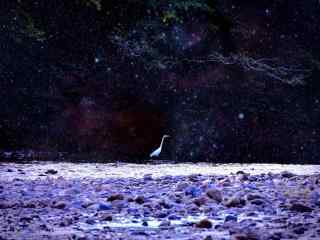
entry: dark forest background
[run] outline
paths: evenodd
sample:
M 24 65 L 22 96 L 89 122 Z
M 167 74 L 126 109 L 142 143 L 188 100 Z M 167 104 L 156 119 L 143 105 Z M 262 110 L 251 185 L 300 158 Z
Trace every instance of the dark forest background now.
M 91 159 L 144 161 L 158 145 L 163 134 L 169 134 L 173 137 L 167 142 L 162 158 L 185 161 L 242 162 L 320 163 L 320 125 L 320 4 L 318 0 L 301 1 L 297 0 L 223 0 L 58 0 L 3 0 L 0 4 L 0 146 L 1 152 L 17 150 L 57 153 L 62 152 L 83 159 L 89 156 Z

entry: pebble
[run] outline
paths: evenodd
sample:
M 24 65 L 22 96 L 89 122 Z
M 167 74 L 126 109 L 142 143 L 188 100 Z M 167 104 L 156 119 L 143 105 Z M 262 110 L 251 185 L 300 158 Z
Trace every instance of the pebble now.
M 45 174 L 52 174 L 53 175 L 58 173 L 58 171 L 53 169 L 50 169 L 46 171 Z
M 104 211 L 111 210 L 112 209 L 112 205 L 108 203 L 99 203 L 97 206 L 97 210 L 100 211 Z
M 222 202 L 223 198 L 222 192 L 220 190 L 216 189 L 208 189 L 206 193 L 208 197 L 218 202 Z
M 113 202 L 111 201 L 120 200 L 124 200 L 124 195 L 122 194 L 114 194 L 110 196 L 109 196 L 107 200 Z
M 197 223 L 196 222 L 196 227 L 199 228 L 206 228 L 208 229 L 213 227 L 213 225 L 211 221 L 207 219 L 204 219 L 202 220 Z
M 312 208 L 303 204 L 299 203 L 293 203 L 290 207 L 289 209 L 292 211 L 300 212 L 303 213 L 308 212 L 312 212 L 313 210 Z
M 134 201 L 139 204 L 141 204 L 145 203 L 145 199 L 144 196 L 137 196 Z
M 66 207 L 66 203 L 62 201 L 57 202 L 53 203 L 52 208 L 63 209 Z

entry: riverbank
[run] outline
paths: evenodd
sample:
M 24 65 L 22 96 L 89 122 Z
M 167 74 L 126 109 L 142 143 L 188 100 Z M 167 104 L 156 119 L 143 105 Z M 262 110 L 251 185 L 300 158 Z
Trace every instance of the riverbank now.
M 319 166 L 269 165 L 225 165 L 187 164 L 134 165 L 126 164 L 104 164 L 39 163 L 35 164 L 0 164 L 0 239 L 155 239 L 315 239 L 320 239 L 320 181 Z

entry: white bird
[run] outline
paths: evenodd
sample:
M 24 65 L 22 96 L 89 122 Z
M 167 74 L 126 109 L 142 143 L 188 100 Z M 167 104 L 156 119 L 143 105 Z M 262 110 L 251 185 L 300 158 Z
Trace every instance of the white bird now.
M 150 156 L 151 157 L 158 157 L 160 155 L 164 141 L 165 138 L 170 137 L 169 135 L 164 135 L 162 138 L 161 144 L 160 144 L 159 148 L 158 148 L 151 153 Z

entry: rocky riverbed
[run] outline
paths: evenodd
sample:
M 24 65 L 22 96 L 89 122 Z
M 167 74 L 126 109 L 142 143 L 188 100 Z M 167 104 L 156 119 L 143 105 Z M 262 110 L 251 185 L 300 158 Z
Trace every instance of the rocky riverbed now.
M 166 164 L 155 165 L 113 164 L 100 164 L 44 163 L 22 164 L 2 163 L 0 167 L 0 239 L 133 239 L 233 239 L 242 240 L 259 239 L 263 240 L 290 239 L 320 239 L 320 166 L 274 165 L 252 165 Z

